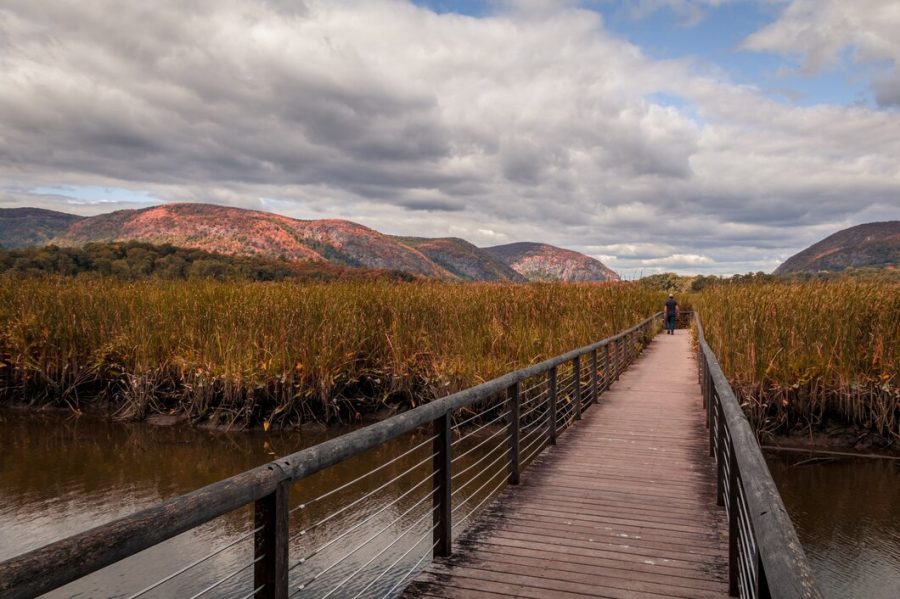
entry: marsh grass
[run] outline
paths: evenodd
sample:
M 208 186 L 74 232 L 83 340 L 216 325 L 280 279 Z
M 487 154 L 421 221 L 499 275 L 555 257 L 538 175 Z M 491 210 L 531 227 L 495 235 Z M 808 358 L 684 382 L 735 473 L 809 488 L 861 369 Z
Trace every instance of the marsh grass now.
M 160 412 L 187 415 L 193 422 L 277 426 L 315 420 L 331 421 L 358 418 L 367 412 L 410 407 L 607 336 L 634 324 L 658 309 L 662 294 L 636 285 L 538 284 L 527 285 L 359 282 L 317 284 L 195 281 L 122 282 L 109 279 L 4 279 L 0 293 L 0 402 L 68 406 L 74 410 L 101 404 L 124 418 L 139 419 Z
M 751 284 L 714 286 L 690 297 L 690 301 L 701 313 L 707 339 L 742 400 L 745 409 L 760 432 L 776 432 L 798 427 L 817 428 L 830 421 L 854 424 L 900 440 L 900 382 L 898 378 L 898 354 L 900 350 L 900 283 L 847 280 L 783 284 Z

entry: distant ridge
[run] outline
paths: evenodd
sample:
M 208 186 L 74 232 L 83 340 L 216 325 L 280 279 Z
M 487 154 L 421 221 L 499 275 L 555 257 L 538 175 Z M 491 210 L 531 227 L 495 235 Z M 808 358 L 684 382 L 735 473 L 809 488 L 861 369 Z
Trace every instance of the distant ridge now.
M 509 266 L 529 280 L 540 281 L 562 280 L 567 281 L 619 281 L 619 275 L 598 260 L 584 254 L 546 244 L 529 242 L 519 242 L 510 244 L 489 247 L 484 249 L 506 262 Z
M 300 261 L 325 261 L 340 265 L 394 270 L 431 277 L 449 278 L 449 274 L 421 253 L 378 232 L 350 221 L 338 220 L 303 221 L 266 212 L 204 204 L 169 204 L 138 210 L 125 210 L 84 219 L 72 225 L 66 233 L 53 240 L 60 245 L 81 245 L 88 242 L 137 240 L 155 244 L 166 244 L 224 254 L 277 257 Z
M 782 275 L 822 272 L 836 272 L 849 268 L 884 268 L 900 266 L 900 221 L 887 221 L 862 224 L 839 231 L 789 258 L 775 270 L 773 274 Z
M 47 244 L 51 239 L 64 232 L 75 222 L 83 218 L 76 215 L 38 208 L 25 207 L 21 208 L 0 209 L 0 246 L 7 249 L 14 249 Z
M 416 276 L 446 280 L 522 282 L 529 280 L 596 281 L 618 280 L 618 276 L 599 261 L 577 252 L 539 243 L 519 243 L 491 248 L 480 248 L 460 238 L 430 238 L 389 236 L 349 220 L 299 220 L 267 212 L 200 203 L 175 203 L 133 210 L 122 210 L 90 217 L 83 217 L 37 208 L 0 209 L 0 244 L 8 249 L 53 244 L 63 247 L 83 246 L 89 243 L 116 243 L 132 241 L 191 249 L 225 255 L 256 257 L 399 272 Z
M 396 237 L 399 241 L 417 249 L 427 256 L 433 261 L 451 273 L 464 280 L 481 281 L 500 281 L 523 282 L 528 280 L 509 266 L 502 260 L 487 251 L 459 238 L 436 238 Z

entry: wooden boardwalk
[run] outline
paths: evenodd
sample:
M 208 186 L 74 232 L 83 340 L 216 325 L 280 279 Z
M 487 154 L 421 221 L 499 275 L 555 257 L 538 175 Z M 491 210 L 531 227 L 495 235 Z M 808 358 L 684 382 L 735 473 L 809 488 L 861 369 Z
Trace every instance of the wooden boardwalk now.
M 715 465 L 709 456 L 696 362 L 690 348 L 689 331 L 678 330 L 674 336 L 659 334 L 642 355 L 584 415 L 583 421 L 560 436 L 557 446 L 549 448 L 523 473 L 520 486 L 507 488 L 455 544 L 453 557 L 433 562 L 407 590 L 406 597 L 479 598 L 521 597 L 542 598 L 727 597 L 727 524 L 723 509 L 715 505 Z

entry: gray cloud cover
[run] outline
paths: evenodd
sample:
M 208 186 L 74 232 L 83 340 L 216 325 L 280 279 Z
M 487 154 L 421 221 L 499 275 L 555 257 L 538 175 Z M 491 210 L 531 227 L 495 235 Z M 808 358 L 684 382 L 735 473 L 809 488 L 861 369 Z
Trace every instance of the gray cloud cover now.
M 586 251 L 629 273 L 675 269 L 693 272 L 768 271 L 793 252 L 844 226 L 900 215 L 900 115 L 896 110 L 833 106 L 799 107 L 772 100 L 756 89 L 734 84 L 687 61 L 654 61 L 604 28 L 601 16 L 563 1 L 504 2 L 495 15 L 479 19 L 431 12 L 402 1 L 160 1 L 151 4 L 6 0 L 0 9 L 0 183 L 0 205 L 38 205 L 70 211 L 95 212 L 128 205 L 129 194 L 101 204 L 73 203 L 34 189 L 61 186 L 100 186 L 147 192 L 161 201 L 207 201 L 276 211 L 303 218 L 346 217 L 389 233 L 461 236 L 481 245 L 533 239 Z M 832 46 L 819 50 L 790 45 L 790 8 L 779 21 L 746 41 L 754 49 L 828 56 Z M 890 98 L 895 81 L 882 73 L 872 82 Z M 678 108 L 658 102 L 659 93 L 681 100 Z

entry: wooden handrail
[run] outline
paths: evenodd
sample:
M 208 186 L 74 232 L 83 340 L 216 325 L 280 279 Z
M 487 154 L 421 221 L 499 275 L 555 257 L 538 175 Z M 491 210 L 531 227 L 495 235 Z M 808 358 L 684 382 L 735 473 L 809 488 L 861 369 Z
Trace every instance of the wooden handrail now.
M 259 596 L 283 598 L 287 582 L 287 491 L 290 484 L 421 427 L 440 425 L 445 432 L 449 415 L 454 410 L 487 399 L 517 386 L 528 378 L 553 372 L 559 366 L 604 348 L 605 367 L 610 367 L 608 346 L 612 343 L 621 360 L 614 365 L 616 376 L 635 355 L 634 348 L 624 348 L 625 343 L 634 341 L 637 334 L 646 335 L 661 316 L 660 312 L 613 336 L 428 403 L 380 422 L 292 454 L 129 515 L 28 552 L 0 563 L 0 596 L 14 598 L 32 597 L 50 591 L 246 505 L 255 504 L 255 524 L 269 527 L 255 536 L 256 555 L 267 557 L 255 567 L 255 579 L 268 585 Z M 439 545 L 441 552 L 449 552 L 450 522 L 441 525 L 446 536 Z M 447 455 L 434 465 L 446 471 Z M 441 485 L 447 472 L 435 477 L 435 485 Z M 510 482 L 518 480 L 518 470 L 510 473 Z M 449 494 L 440 486 L 444 498 Z M 580 399 L 580 381 L 577 387 Z
M 720 504 L 725 506 L 729 517 L 729 556 L 730 594 L 745 597 L 770 597 L 774 599 L 817 599 L 821 597 L 797 534 L 766 464 L 756 437 L 731 387 L 705 337 L 699 314 L 694 312 L 700 351 L 700 378 L 710 435 L 710 454 L 715 456 L 718 468 L 717 484 Z M 743 514 L 750 519 L 749 531 L 740 522 Z

